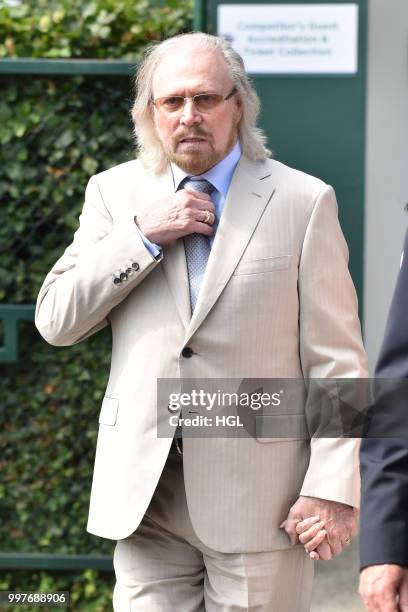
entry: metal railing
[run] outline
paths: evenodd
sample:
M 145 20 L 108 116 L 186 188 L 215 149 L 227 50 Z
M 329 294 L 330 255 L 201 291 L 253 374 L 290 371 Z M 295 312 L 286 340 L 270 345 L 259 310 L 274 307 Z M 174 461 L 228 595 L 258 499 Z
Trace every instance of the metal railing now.
M 73 571 L 87 569 L 93 569 L 99 571 L 113 571 L 113 565 L 112 558 L 108 556 L 94 555 L 55 555 L 39 553 L 0 553 L 0 569 L 17 570 L 27 569 L 38 570 L 67 571 Z

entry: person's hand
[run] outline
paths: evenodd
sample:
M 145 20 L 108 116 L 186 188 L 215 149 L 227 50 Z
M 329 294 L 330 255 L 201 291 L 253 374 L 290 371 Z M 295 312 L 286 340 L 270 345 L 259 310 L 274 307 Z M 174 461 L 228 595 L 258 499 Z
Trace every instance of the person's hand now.
M 371 612 L 408 612 L 408 569 L 395 564 L 386 564 L 384 565 L 375 565 L 367 567 L 360 573 L 360 579 L 359 592 L 368 611 Z
M 299 542 L 303 545 L 305 550 L 309 555 L 312 560 L 318 560 L 321 558 L 326 560 L 330 559 L 332 555 L 330 547 L 327 540 L 327 533 L 325 527 L 325 522 L 321 520 L 319 516 L 313 516 L 296 523 L 296 532 L 298 535 Z M 319 548 L 319 552 L 315 550 Z
M 181 190 L 170 196 L 153 203 L 149 209 L 136 216 L 135 220 L 136 224 L 147 239 L 160 246 L 164 246 L 188 234 L 199 233 L 208 236 L 213 235 L 213 225 L 215 218 L 215 207 L 208 194 L 200 192 L 188 188 Z
M 357 520 L 358 512 L 355 508 L 339 502 L 312 497 L 300 496 L 290 510 L 288 516 L 281 526 L 288 534 L 293 544 L 300 543 L 304 545 L 311 558 L 315 560 L 329 560 L 332 556 L 340 554 L 343 548 L 349 544 L 351 539 L 357 532 Z

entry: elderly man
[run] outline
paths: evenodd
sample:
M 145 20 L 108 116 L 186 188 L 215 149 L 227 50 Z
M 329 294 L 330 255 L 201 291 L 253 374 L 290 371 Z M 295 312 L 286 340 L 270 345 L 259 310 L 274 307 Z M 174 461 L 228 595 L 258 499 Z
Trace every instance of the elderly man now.
M 260 103 L 247 78 L 241 57 L 224 40 L 198 32 L 172 38 L 150 49 L 139 69 L 133 115 L 140 157 L 90 178 L 79 228 L 71 244 L 46 278 L 37 301 L 36 325 L 46 340 L 55 345 L 75 344 L 109 324 L 113 331 L 112 369 L 101 410 L 88 527 L 91 533 L 117 541 L 114 558 L 116 577 L 114 608 L 119 611 L 263 610 L 277 612 L 309 610 L 313 563 L 298 542 L 295 525 L 302 521 L 306 542 L 324 559 L 340 551 L 354 533 L 359 486 L 355 440 L 315 439 L 311 443 L 300 435 L 266 437 L 267 417 L 259 416 L 253 437 L 184 437 L 180 440 L 158 435 L 157 426 L 171 414 L 157 392 L 157 379 L 292 379 L 366 376 L 366 361 L 362 345 L 355 292 L 347 267 L 347 248 L 339 226 L 334 191 L 323 182 L 270 159 L 261 130 L 255 126 Z M 284 408 L 293 422 L 304 418 L 289 405 Z

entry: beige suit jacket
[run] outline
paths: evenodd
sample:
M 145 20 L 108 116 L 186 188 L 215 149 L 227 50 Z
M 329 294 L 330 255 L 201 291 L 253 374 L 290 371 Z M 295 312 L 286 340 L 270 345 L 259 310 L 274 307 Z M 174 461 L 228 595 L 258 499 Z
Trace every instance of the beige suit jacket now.
M 35 323 L 45 339 L 53 345 L 72 345 L 110 324 L 113 337 L 111 372 L 101 412 L 87 531 L 106 538 L 124 539 L 137 528 L 151 499 L 167 457 L 172 438 L 157 436 L 157 420 L 169 418 L 167 403 L 157 405 L 157 378 L 286 378 L 367 377 L 366 359 L 362 344 L 355 291 L 348 270 L 348 250 L 337 219 L 337 207 L 333 189 L 317 179 L 269 159 L 255 163 L 242 156 L 234 175 L 209 259 L 194 314 L 190 314 L 188 277 L 182 239 L 165 248 L 162 260 L 157 262 L 147 250 L 133 221 L 134 215 L 174 191 L 171 170 L 157 177 L 138 161 L 127 162 L 90 178 L 79 226 L 73 241 L 45 279 L 38 298 Z M 315 439 L 311 442 L 295 438 L 288 440 L 265 438 L 229 439 L 185 438 L 184 443 L 184 468 L 186 492 L 191 519 L 197 534 L 206 545 L 223 552 L 264 551 L 289 547 L 288 537 L 278 528 L 293 502 L 302 494 L 359 505 L 358 442 L 344 439 Z M 190 359 L 182 356 L 182 348 L 188 346 L 194 350 Z M 132 267 L 132 271 L 119 283 L 113 279 Z

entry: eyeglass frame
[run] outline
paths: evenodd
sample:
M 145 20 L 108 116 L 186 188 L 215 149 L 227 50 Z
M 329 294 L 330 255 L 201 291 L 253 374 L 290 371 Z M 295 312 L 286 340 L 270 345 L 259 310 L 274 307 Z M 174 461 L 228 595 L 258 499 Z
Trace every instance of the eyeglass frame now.
M 168 98 L 176 98 L 183 99 L 183 105 L 178 109 L 172 112 L 179 112 L 184 109 L 187 100 L 192 99 L 194 107 L 198 112 L 206 114 L 211 112 L 222 102 L 228 101 L 232 96 L 238 93 L 237 87 L 235 85 L 230 93 L 226 96 L 222 98 L 218 104 L 210 110 L 204 111 L 199 110 L 194 100 L 196 97 L 204 95 L 215 95 L 208 92 L 203 92 L 190 96 L 173 95 L 163 96 L 155 99 L 151 98 L 150 102 L 154 105 L 157 110 L 156 102 L 161 99 Z M 170 113 L 172 111 L 165 111 Z M 215 94 L 220 95 L 222 94 Z

